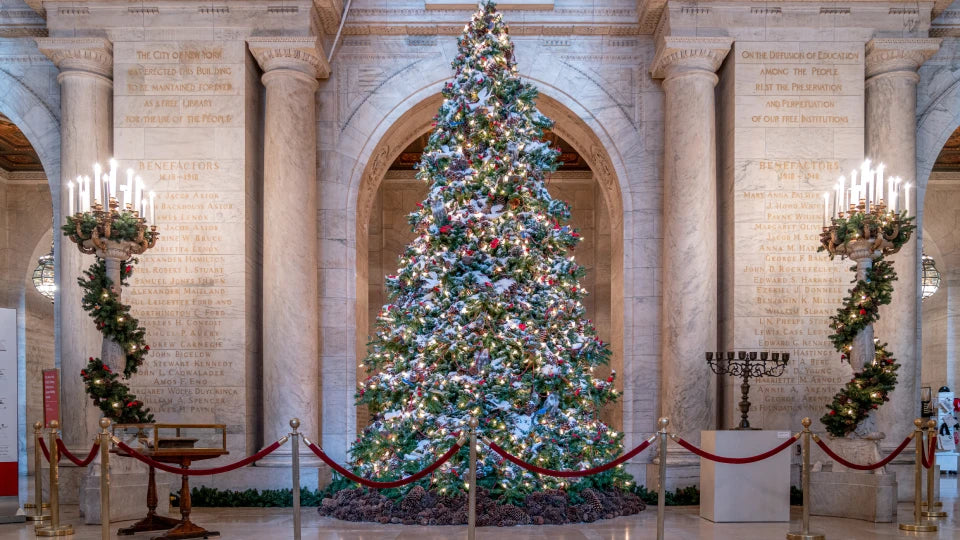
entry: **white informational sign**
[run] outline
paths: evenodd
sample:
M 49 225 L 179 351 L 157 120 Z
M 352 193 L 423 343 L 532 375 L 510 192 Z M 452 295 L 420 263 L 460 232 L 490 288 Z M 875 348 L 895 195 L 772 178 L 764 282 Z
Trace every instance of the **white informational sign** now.
M 18 454 L 18 376 L 17 361 L 18 357 L 17 336 L 17 323 L 16 310 L 12 309 L 0 308 L 0 501 L 7 497 L 13 497 L 15 502 L 18 494 L 17 468 Z M 4 513 L 0 510 L 0 523 Z

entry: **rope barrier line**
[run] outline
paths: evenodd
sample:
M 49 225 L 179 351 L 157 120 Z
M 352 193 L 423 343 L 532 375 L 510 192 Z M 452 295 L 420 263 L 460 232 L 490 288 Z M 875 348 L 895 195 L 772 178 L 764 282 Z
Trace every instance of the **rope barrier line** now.
M 352 481 L 367 487 L 377 489 L 383 489 L 401 487 L 421 479 L 431 474 L 455 455 L 463 446 L 465 441 L 461 438 L 445 453 L 429 466 L 410 476 L 394 481 L 373 481 L 357 476 L 333 460 L 319 447 L 304 437 L 304 441 L 309 449 L 319 458 L 341 475 Z
M 49 463 L 50 459 L 49 451 L 43 438 L 44 437 L 39 437 L 38 440 L 39 446 L 47 462 Z
M 923 452 L 922 461 L 923 468 L 928 469 L 932 467 L 934 463 L 934 454 L 936 450 L 937 440 L 936 438 L 931 436 L 928 444 L 928 448 L 923 448 Z
M 601 473 L 620 465 L 647 449 L 657 438 L 659 434 L 655 434 L 629 452 L 604 465 L 578 471 L 562 471 L 542 468 L 522 460 L 510 454 L 498 445 L 486 438 L 483 439 L 484 443 L 492 450 L 503 458 L 520 467 L 534 473 L 549 476 L 565 478 L 583 477 Z
M 900 454 L 915 436 L 911 433 L 895 450 L 885 458 L 876 463 L 868 465 L 863 465 L 850 462 L 833 452 L 815 433 L 813 437 L 818 446 L 830 457 L 845 467 L 856 470 L 866 471 L 878 469 L 886 465 Z
M 228 472 L 250 464 L 263 458 L 275 451 L 286 442 L 287 438 L 286 436 L 266 447 L 257 453 L 232 464 L 217 468 L 203 469 L 190 469 L 175 467 L 162 463 L 142 454 L 129 446 L 116 437 L 113 438 L 114 444 L 121 450 L 130 456 L 156 469 L 182 476 L 206 476 Z
M 791 437 L 778 446 L 766 452 L 754 456 L 734 458 L 716 455 L 701 449 L 697 447 L 675 434 L 670 435 L 679 445 L 702 458 L 721 463 L 730 464 L 747 464 L 761 461 L 780 453 L 791 446 L 799 440 L 800 435 L 796 434 Z
M 94 443 L 88 455 L 85 459 L 81 460 L 71 453 L 63 442 L 59 437 L 56 442 L 60 453 L 67 458 L 77 466 L 80 467 L 85 467 L 91 463 L 96 456 L 100 446 L 99 440 Z

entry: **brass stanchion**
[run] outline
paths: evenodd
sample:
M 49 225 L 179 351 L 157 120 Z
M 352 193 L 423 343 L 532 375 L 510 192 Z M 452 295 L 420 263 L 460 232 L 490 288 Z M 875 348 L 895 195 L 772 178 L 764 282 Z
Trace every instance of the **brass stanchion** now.
M 42 462 L 40 444 L 40 439 L 42 436 L 42 431 L 43 423 L 38 421 L 34 423 L 34 487 L 35 495 L 33 504 L 28 503 L 24 505 L 25 510 L 34 510 L 26 515 L 26 520 L 42 522 L 50 519 L 50 514 L 42 512 L 45 509 L 49 509 L 49 505 L 42 502 L 42 480 L 41 476 L 42 468 Z
M 659 433 L 660 437 L 659 456 L 659 474 L 658 497 L 657 522 L 657 540 L 664 540 L 665 495 L 665 491 L 667 459 L 667 443 L 668 439 L 667 428 L 670 420 L 665 417 L 661 417 L 658 422 L 660 427 Z
M 899 523 L 899 530 L 914 532 L 935 532 L 939 529 L 936 524 L 928 523 L 923 523 L 921 511 L 922 485 L 922 457 L 924 440 L 922 428 L 924 424 L 923 420 L 918 418 L 914 422 L 915 426 L 914 435 L 916 452 L 914 482 L 915 486 L 914 493 L 914 523 Z
M 940 510 L 935 510 L 943 505 L 936 499 L 935 492 L 936 451 L 935 446 L 930 457 L 930 466 L 927 470 L 927 480 L 926 501 L 923 506 L 928 508 L 921 512 L 921 516 L 929 518 L 938 518 L 947 517 L 947 512 Z M 936 436 L 937 420 L 931 419 L 926 424 L 927 439 L 925 448 L 930 449 L 930 442 L 934 440 Z
M 50 525 L 43 527 L 38 527 L 35 535 L 44 537 L 53 536 L 62 536 L 73 535 L 74 531 L 72 526 L 68 524 L 60 525 L 59 490 L 59 469 L 58 465 L 59 457 L 59 450 L 57 445 L 59 422 L 55 420 L 50 422 L 50 429 L 48 439 L 48 450 L 50 457 L 49 462 L 49 494 L 51 510 Z
M 299 453 L 299 436 L 298 429 L 301 421 L 297 418 L 293 418 L 289 422 L 292 431 L 289 435 L 291 440 L 292 462 L 292 486 L 293 506 L 294 540 L 301 540 L 301 515 Z
M 820 533 L 814 533 L 810 532 L 810 505 L 809 501 L 810 493 L 810 446 L 811 432 L 809 428 L 812 422 L 810 418 L 803 418 L 801 422 L 803 426 L 802 437 L 802 466 L 801 477 L 802 499 L 802 516 L 801 531 L 797 532 L 788 532 L 786 536 L 786 540 L 825 540 L 825 536 Z
M 469 462 L 468 485 L 468 540 L 475 540 L 476 536 L 476 481 L 477 459 L 477 438 L 476 433 L 479 423 L 477 418 L 474 417 L 469 420 Z
M 111 440 L 111 435 L 108 430 L 112 421 L 108 418 L 101 418 L 99 422 L 101 429 L 99 436 L 101 467 L 101 479 L 100 483 L 101 495 L 101 534 L 102 540 L 110 540 L 111 537 L 110 532 L 110 486 L 109 463 L 109 451 Z

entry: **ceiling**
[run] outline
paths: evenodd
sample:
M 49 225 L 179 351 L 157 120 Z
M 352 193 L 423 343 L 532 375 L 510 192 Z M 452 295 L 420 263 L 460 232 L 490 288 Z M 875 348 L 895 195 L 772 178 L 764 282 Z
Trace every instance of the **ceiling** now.
M 560 148 L 561 154 L 558 161 L 563 162 L 558 171 L 589 171 L 590 167 L 578 152 L 564 140 L 550 130 L 544 130 L 543 140 L 548 141 L 555 148 Z M 390 166 L 390 170 L 412 170 L 419 161 L 431 133 L 426 133 L 415 140 L 400 154 Z
M 960 171 L 960 126 L 948 139 L 940 153 L 933 167 L 933 171 Z
M 23 133 L 9 118 L 0 113 L 0 168 L 10 172 L 39 171 L 43 170 L 39 157 Z

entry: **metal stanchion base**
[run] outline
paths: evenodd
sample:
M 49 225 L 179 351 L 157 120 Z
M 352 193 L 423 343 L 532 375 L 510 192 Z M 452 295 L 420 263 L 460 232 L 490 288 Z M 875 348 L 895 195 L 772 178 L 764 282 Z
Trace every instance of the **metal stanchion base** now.
M 944 511 L 922 511 L 921 514 L 923 517 L 932 518 L 940 518 L 947 517 L 947 513 Z
M 938 531 L 938 526 L 935 524 L 928 524 L 906 523 L 899 523 L 899 529 L 904 531 L 915 532 L 934 532 Z
M 25 510 L 32 509 L 36 508 L 36 504 L 32 503 L 26 503 L 22 506 Z M 49 509 L 49 506 L 50 507 L 48 503 L 42 503 L 42 508 L 45 509 Z
M 75 534 L 72 525 L 61 525 L 55 529 L 50 527 L 36 528 L 36 535 L 43 537 L 68 536 Z
M 934 508 L 940 508 L 943 506 L 941 501 L 936 501 L 932 504 Z M 928 506 L 927 502 L 922 502 L 921 505 L 922 508 L 926 508 Z
M 50 514 L 40 515 L 29 515 L 29 514 L 25 516 L 27 521 L 31 521 L 44 522 L 50 520 Z
M 825 540 L 825 535 L 818 533 L 789 532 L 785 535 L 787 540 Z

